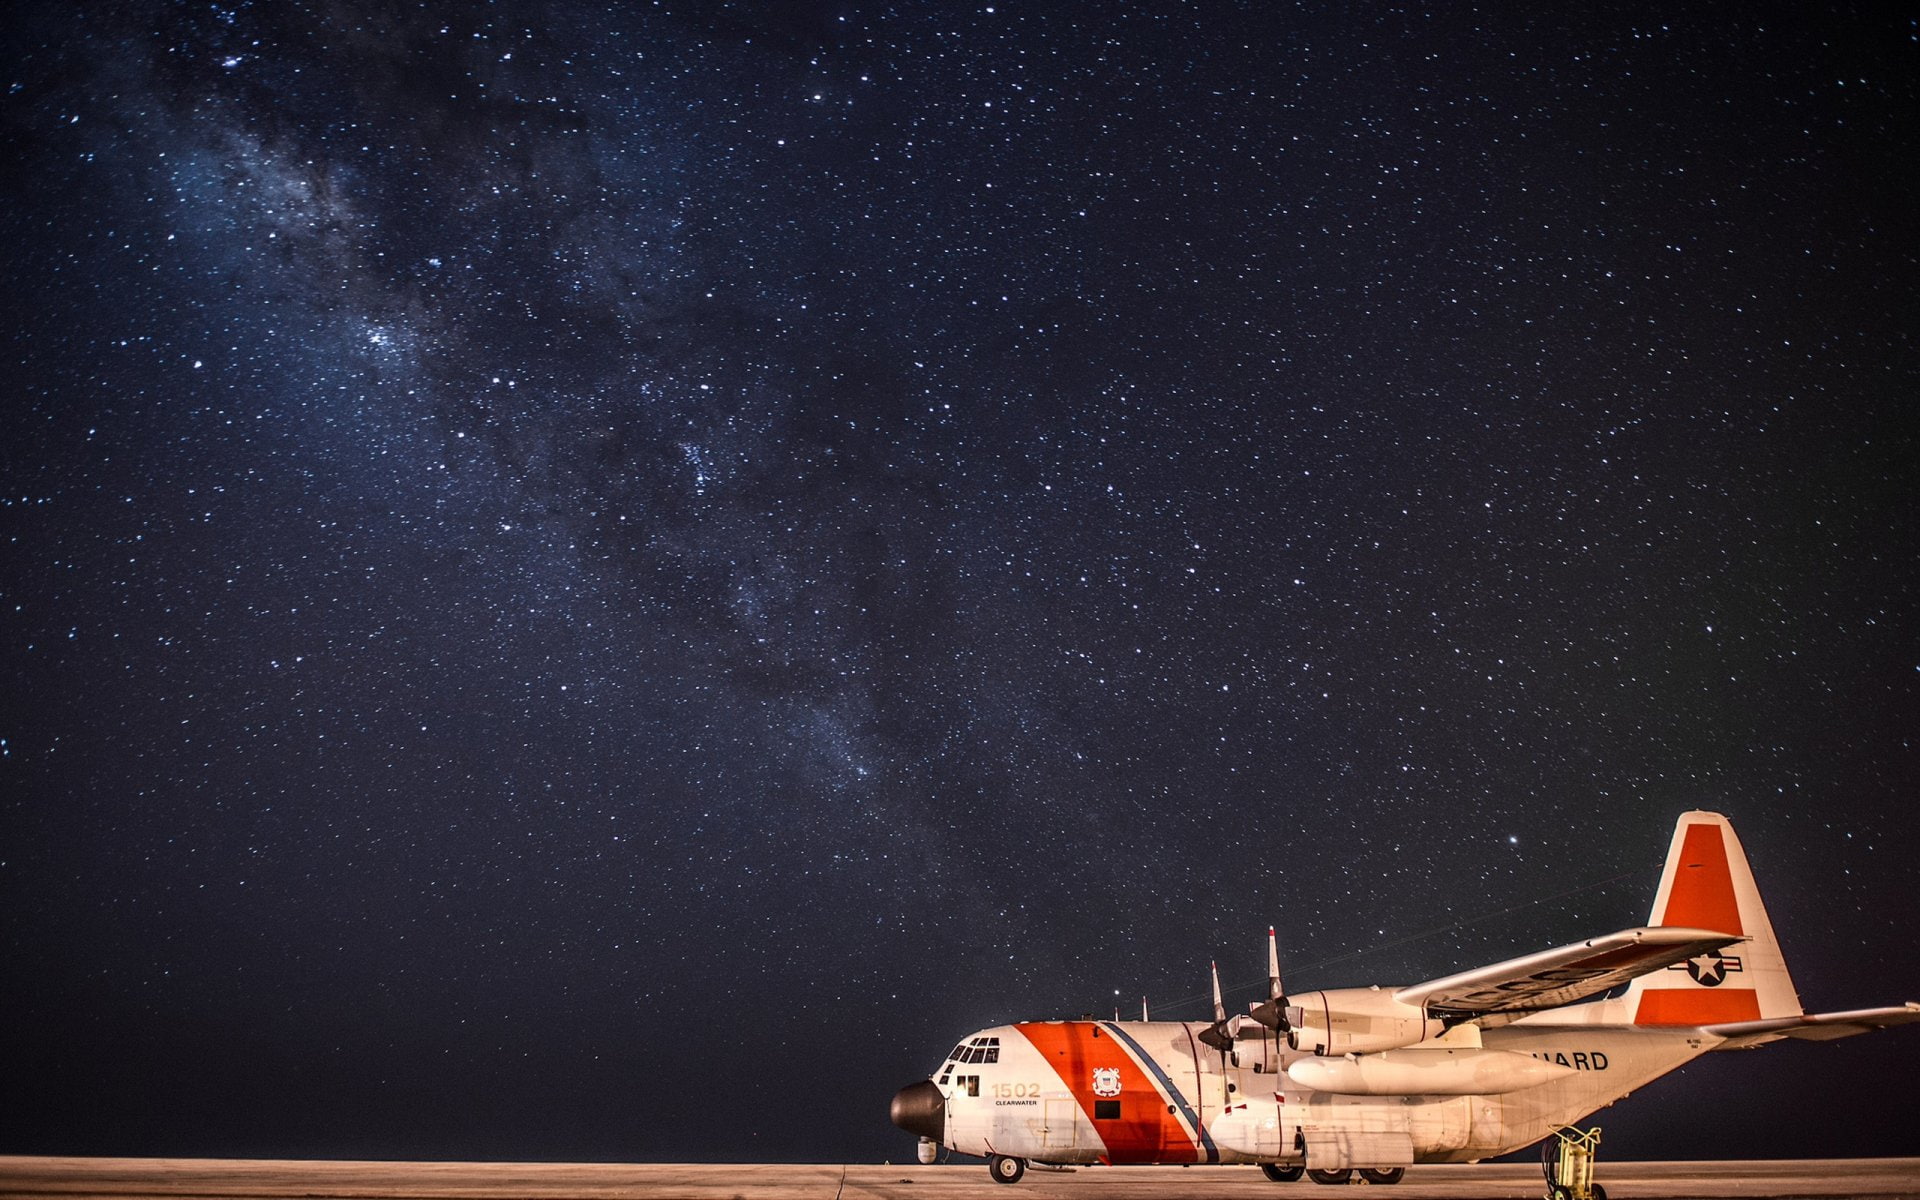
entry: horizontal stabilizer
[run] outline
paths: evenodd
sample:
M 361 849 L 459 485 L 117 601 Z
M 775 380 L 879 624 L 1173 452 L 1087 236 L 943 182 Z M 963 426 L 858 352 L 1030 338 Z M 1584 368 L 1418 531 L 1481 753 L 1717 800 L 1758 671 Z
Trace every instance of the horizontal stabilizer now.
M 1902 1006 L 1887 1007 L 1767 1019 L 1708 1026 L 1706 1031 L 1728 1039 L 1715 1050 L 1748 1049 L 1786 1038 L 1820 1041 L 1835 1040 L 1890 1026 L 1920 1022 L 1920 1003 L 1908 1002 Z
M 1742 940 L 1738 935 L 1685 927 L 1637 927 L 1397 990 L 1394 998 L 1402 1003 L 1425 1006 L 1429 1017 L 1450 1021 L 1479 1020 L 1482 1025 L 1503 1024 L 1534 1012 L 1574 1003 L 1614 988 L 1640 976 L 1719 950 Z

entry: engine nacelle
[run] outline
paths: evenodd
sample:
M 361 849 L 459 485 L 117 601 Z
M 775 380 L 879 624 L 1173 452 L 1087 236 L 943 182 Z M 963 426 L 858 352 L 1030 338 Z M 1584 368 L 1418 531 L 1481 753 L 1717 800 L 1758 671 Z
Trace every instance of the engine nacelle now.
M 1334 989 L 1290 997 L 1288 1044 L 1294 1049 L 1325 1056 L 1376 1052 L 1414 1045 L 1439 1036 L 1446 1030 L 1443 1022 L 1428 1018 L 1422 1007 L 1397 1001 L 1391 992 L 1375 988 Z

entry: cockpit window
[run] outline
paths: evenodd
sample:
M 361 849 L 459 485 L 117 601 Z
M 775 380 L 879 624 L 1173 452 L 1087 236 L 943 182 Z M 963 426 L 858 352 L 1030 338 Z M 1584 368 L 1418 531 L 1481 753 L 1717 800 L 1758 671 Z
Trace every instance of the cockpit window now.
M 953 1060 L 959 1064 L 998 1063 L 999 1037 L 976 1037 L 956 1047 Z

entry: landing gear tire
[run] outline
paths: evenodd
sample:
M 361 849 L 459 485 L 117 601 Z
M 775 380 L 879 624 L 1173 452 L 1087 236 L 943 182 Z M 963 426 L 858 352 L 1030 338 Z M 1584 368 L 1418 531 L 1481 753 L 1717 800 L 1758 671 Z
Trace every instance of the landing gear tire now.
M 1003 1184 L 1017 1183 L 1023 1176 L 1026 1170 L 1026 1162 L 1022 1159 L 1000 1155 L 990 1156 L 988 1164 L 991 1176 L 995 1182 Z
M 1299 1180 L 1303 1173 L 1303 1167 L 1299 1165 L 1283 1165 L 1271 1163 L 1261 1163 L 1260 1168 L 1265 1177 L 1272 1182 L 1281 1183 L 1290 1183 Z
M 1349 1168 L 1338 1169 L 1318 1169 L 1306 1171 L 1308 1176 L 1315 1183 L 1332 1185 L 1345 1184 L 1349 1182 L 1353 1171 Z
M 1607 1200 L 1607 1195 L 1604 1187 L 1597 1183 L 1591 1186 L 1591 1194 L 1594 1200 Z
M 1405 1175 L 1405 1167 L 1394 1167 L 1392 1168 L 1362 1168 L 1359 1173 L 1364 1180 L 1371 1184 L 1391 1185 L 1399 1183 Z

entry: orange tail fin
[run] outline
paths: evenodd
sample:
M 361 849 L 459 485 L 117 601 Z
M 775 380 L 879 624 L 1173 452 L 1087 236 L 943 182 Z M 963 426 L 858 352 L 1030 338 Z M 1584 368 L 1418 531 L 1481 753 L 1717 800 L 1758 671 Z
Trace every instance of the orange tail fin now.
M 1634 980 L 1626 996 L 1628 1020 L 1642 1025 L 1695 1026 L 1801 1015 L 1802 1009 L 1742 848 L 1726 816 L 1695 810 L 1679 817 L 1650 922 L 1654 926 L 1686 926 L 1742 935 L 1746 941 Z

